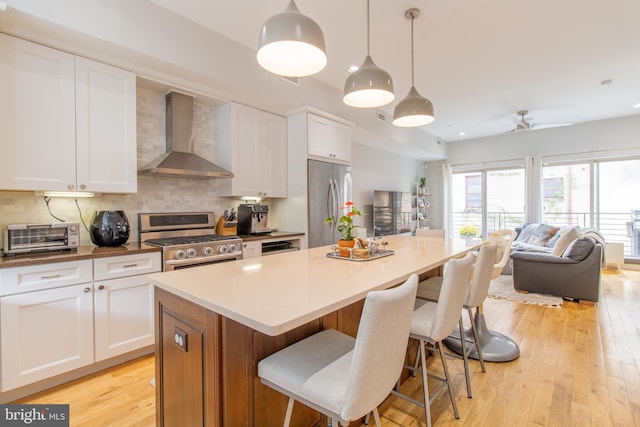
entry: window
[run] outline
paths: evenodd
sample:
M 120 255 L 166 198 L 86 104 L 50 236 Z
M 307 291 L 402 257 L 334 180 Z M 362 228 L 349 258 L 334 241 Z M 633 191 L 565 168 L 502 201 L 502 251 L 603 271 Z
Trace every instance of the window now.
M 563 177 L 558 177 L 554 178 L 547 178 L 543 179 L 543 193 L 544 201 L 546 202 L 554 200 L 563 201 L 564 199 Z
M 557 225 L 578 225 L 583 227 L 592 225 L 591 207 L 591 165 L 586 163 L 543 166 L 543 199 L 544 205 L 543 222 Z
M 465 178 L 465 210 L 474 210 L 481 209 L 482 205 L 482 174 L 474 174 L 472 175 L 466 175 Z
M 472 226 L 479 230 L 482 237 L 493 231 L 507 228 L 514 229 L 524 223 L 524 200 L 525 176 L 523 167 L 515 169 L 500 169 L 466 173 L 453 173 L 452 181 L 453 234 L 457 235 L 461 227 Z

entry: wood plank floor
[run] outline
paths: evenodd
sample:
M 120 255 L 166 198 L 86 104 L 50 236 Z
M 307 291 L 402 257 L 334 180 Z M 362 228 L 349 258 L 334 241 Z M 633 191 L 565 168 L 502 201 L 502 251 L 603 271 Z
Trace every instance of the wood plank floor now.
M 601 302 L 595 307 L 565 301 L 562 308 L 555 309 L 500 300 L 488 299 L 485 304 L 485 315 L 489 327 L 510 336 L 520 345 L 521 355 L 516 361 L 504 363 L 487 363 L 487 373 L 481 373 L 477 361 L 471 361 L 473 398 L 467 399 L 461 360 L 449 359 L 449 365 L 455 377 L 453 381 L 461 419 L 454 418 L 447 395 L 443 395 L 431 406 L 434 426 L 640 426 L 640 272 L 624 270 L 620 273 L 603 271 Z M 152 355 L 21 400 L 15 403 L 69 403 L 71 426 L 155 426 L 154 388 L 149 384 L 154 375 L 154 361 Z M 392 396 L 380 407 L 383 426 L 425 426 L 422 409 Z M 402 390 L 419 398 L 420 377 L 406 382 Z M 434 358 L 430 358 L 430 369 L 437 372 L 440 363 Z

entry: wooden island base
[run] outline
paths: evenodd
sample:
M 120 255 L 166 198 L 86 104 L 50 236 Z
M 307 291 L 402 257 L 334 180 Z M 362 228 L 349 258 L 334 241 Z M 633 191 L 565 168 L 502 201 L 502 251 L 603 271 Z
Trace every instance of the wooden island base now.
M 293 343 L 324 329 L 333 328 L 355 337 L 365 300 L 360 301 L 278 336 L 268 336 L 161 289 L 155 288 L 156 310 L 156 337 L 163 337 L 156 341 L 156 419 L 159 426 L 234 426 L 282 426 L 288 398 L 261 383 L 257 375 L 257 363 L 265 357 Z M 307 427 L 325 425 L 325 416 L 297 402 L 294 408 L 291 426 Z M 183 341 L 182 347 L 178 344 L 181 336 Z

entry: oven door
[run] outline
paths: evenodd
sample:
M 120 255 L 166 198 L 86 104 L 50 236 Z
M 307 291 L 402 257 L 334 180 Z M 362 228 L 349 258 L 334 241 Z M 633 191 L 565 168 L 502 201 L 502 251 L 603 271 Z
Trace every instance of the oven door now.
M 222 258 L 207 258 L 199 260 L 197 259 L 168 260 L 164 261 L 163 266 L 163 271 L 170 271 L 200 266 L 220 263 L 233 261 L 237 260 L 242 259 L 242 255 L 240 252 L 239 254 L 230 256 L 226 256 Z

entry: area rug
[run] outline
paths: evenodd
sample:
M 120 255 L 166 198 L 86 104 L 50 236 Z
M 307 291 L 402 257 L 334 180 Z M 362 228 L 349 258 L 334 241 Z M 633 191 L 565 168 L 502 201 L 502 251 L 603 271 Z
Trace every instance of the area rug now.
M 562 298 L 557 296 L 531 293 L 521 293 L 516 291 L 513 286 L 513 280 L 511 275 L 502 275 L 492 281 L 490 287 L 488 297 L 496 299 L 501 299 L 529 304 L 541 305 L 554 308 L 560 308 L 563 302 Z

